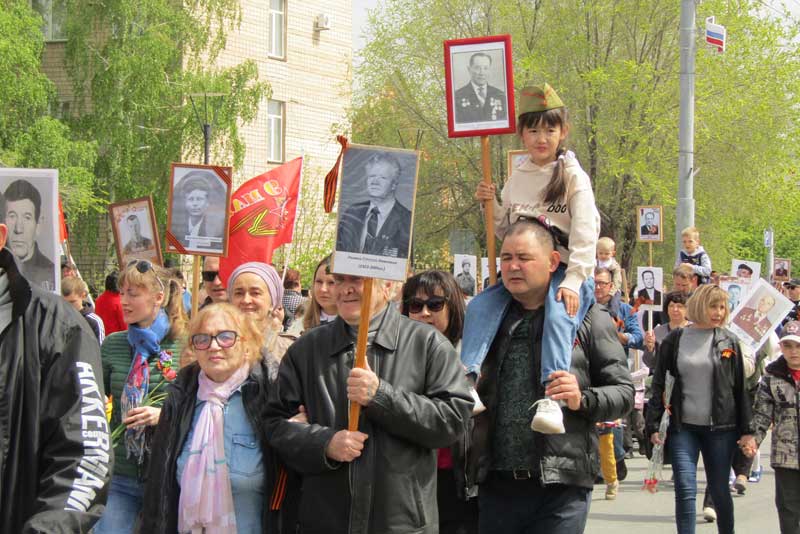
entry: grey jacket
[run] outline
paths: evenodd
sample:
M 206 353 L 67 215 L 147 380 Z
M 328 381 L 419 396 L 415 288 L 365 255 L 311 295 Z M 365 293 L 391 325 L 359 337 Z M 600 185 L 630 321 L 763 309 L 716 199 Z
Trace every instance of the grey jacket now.
M 360 457 L 346 465 L 326 458 L 326 448 L 336 432 L 347 428 L 348 412 L 346 381 L 354 360 L 353 342 L 349 328 L 341 318 L 309 330 L 291 346 L 282 360 L 275 387 L 271 390 L 266 413 L 266 433 L 270 444 L 289 467 L 299 472 L 303 479 L 299 510 L 300 533 L 309 534 L 438 534 L 438 516 L 436 493 L 436 449 L 451 445 L 463 434 L 473 403 L 459 358 L 451 343 L 431 326 L 407 319 L 390 304 L 381 319 L 373 318 L 371 329 L 378 327 L 367 351 L 368 364 L 381 381 L 373 401 L 361 412 L 359 430 L 369 436 Z M 309 423 L 296 423 L 286 420 L 297 413 L 300 404 L 305 406 Z
M 752 422 L 756 441 L 760 445 L 771 425 L 775 424 L 772 431 L 771 466 L 796 470 L 800 468 L 800 389 L 795 384 L 785 360 L 782 356 L 766 367 L 766 373 L 762 378 L 756 397 Z

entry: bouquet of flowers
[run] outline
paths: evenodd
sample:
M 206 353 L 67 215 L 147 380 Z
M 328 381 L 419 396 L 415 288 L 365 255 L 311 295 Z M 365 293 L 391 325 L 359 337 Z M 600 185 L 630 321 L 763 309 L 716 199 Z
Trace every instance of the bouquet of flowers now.
M 671 373 L 667 371 L 665 379 L 664 401 L 665 407 L 659 426 L 659 435 L 661 439 L 661 443 L 654 446 L 648 467 L 647 473 L 644 482 L 643 488 L 651 493 L 656 493 L 658 481 L 662 479 L 662 471 L 664 460 L 664 442 L 665 444 L 670 418 L 669 404 L 675 380 Z
M 167 392 L 161 389 L 164 385 L 173 382 L 177 376 L 177 373 L 173 367 L 173 357 L 171 351 L 162 351 L 156 364 L 157 369 L 161 372 L 162 378 L 156 386 L 149 390 L 147 394 L 142 400 L 139 406 L 148 406 L 161 405 L 167 396 Z M 120 438 L 123 436 L 127 427 L 124 423 L 120 423 L 111 433 L 112 448 L 115 448 L 119 443 Z M 107 405 L 107 416 L 111 419 L 111 411 Z M 112 401 L 109 396 L 109 403 Z

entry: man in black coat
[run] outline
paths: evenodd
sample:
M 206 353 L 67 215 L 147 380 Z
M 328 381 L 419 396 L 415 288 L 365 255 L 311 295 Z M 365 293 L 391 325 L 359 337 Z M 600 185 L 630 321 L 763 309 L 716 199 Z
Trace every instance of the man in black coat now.
M 109 425 L 105 413 L 105 403 L 99 345 L 85 320 L 60 297 L 29 282 L 18 269 L 12 252 L 5 247 L 9 229 L 0 223 L 0 407 L 0 533 L 89 532 L 104 512 L 112 466 Z M 0 221 L 5 220 L 6 202 L 0 194 Z
M 590 307 L 573 344 L 570 369 L 552 372 L 545 388 L 540 381 L 543 326 L 547 312 L 545 298 L 560 260 L 553 236 L 536 221 L 519 220 L 508 229 L 502 246 L 501 259 L 503 283 L 487 289 L 471 300 L 465 320 L 462 359 L 477 379 L 477 392 L 487 409 L 476 416 L 471 449 L 468 454 L 468 482 L 479 484 L 480 534 L 513 534 L 535 531 L 542 534 L 583 533 L 588 514 L 592 488 L 599 466 L 595 423 L 624 417 L 633 407 L 634 390 L 623 349 L 607 310 L 597 303 Z M 563 419 L 563 434 L 534 433 L 531 422 L 535 402 L 537 419 L 541 410 L 555 410 Z
M 507 116 L 507 105 L 505 92 L 495 87 L 491 86 L 488 82 L 492 61 L 491 56 L 483 52 L 477 52 L 470 57 L 469 65 L 470 83 L 458 89 L 454 94 L 455 119 L 456 123 L 467 123 L 506 120 Z
M 303 489 L 299 507 L 299 528 L 303 534 L 433 534 L 439 531 L 436 501 L 437 449 L 451 445 L 463 434 L 473 403 L 458 355 L 450 342 L 434 328 L 401 315 L 389 300 L 394 283 L 375 280 L 370 303 L 370 322 L 366 369 L 353 368 L 354 348 L 360 318 L 363 282 L 361 278 L 336 274 L 338 319 L 308 331 L 291 346 L 284 357 L 266 411 L 266 433 L 271 446 L 288 466 L 303 476 Z M 348 431 L 348 407 L 351 402 L 362 405 L 358 431 Z M 288 421 L 302 406 L 306 409 L 308 423 Z
M 391 257 L 404 257 L 408 256 L 411 225 L 411 212 L 396 200 L 396 191 L 401 171 L 400 162 L 390 154 L 380 153 L 373 156 L 365 163 L 366 183 L 369 200 L 351 205 L 340 216 L 336 251 L 352 252 Z

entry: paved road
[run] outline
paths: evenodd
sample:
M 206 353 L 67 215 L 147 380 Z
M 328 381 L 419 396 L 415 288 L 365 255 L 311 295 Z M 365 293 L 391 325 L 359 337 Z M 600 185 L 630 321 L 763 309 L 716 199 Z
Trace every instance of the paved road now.
M 627 479 L 620 484 L 620 492 L 616 501 L 604 501 L 604 486 L 596 484 L 585 534 L 667 534 L 676 532 L 674 524 L 674 495 L 672 483 L 659 483 L 659 492 L 653 495 L 640 489 L 647 467 L 647 459 L 637 454 L 634 459 L 626 461 L 629 471 Z M 764 467 L 764 476 L 759 484 L 750 483 L 744 496 L 734 495 L 736 530 L 740 533 L 770 534 L 779 532 L 776 509 L 774 503 L 774 473 L 769 467 L 769 445 L 768 440 L 762 446 L 761 462 Z M 706 484 L 702 468 L 698 474 L 699 493 L 697 534 L 717 534 L 716 524 L 704 522 L 701 511 L 702 493 Z M 664 469 L 664 476 L 668 481 L 672 474 L 667 465 Z

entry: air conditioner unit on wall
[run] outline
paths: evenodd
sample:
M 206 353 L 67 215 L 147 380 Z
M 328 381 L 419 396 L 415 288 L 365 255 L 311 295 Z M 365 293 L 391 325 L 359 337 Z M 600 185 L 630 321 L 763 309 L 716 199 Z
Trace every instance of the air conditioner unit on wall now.
M 314 30 L 317 31 L 330 30 L 330 17 L 325 14 L 318 14 L 314 20 Z

